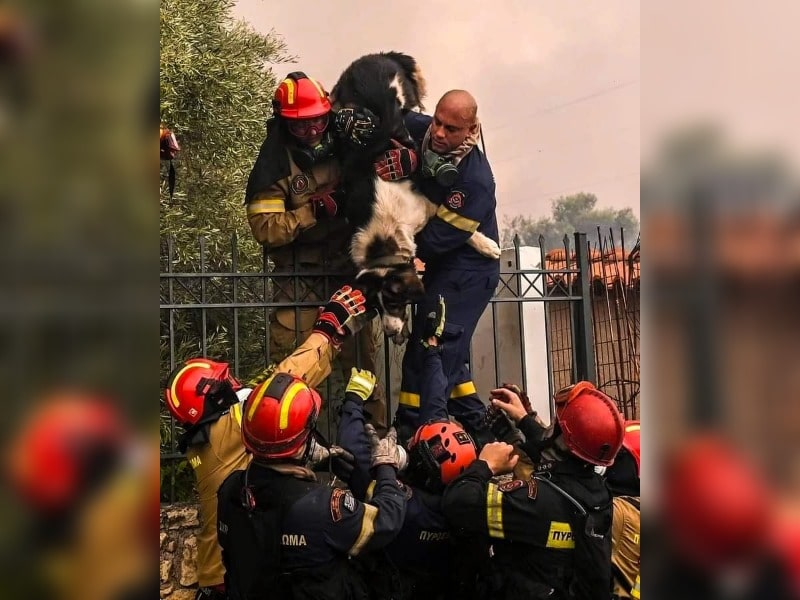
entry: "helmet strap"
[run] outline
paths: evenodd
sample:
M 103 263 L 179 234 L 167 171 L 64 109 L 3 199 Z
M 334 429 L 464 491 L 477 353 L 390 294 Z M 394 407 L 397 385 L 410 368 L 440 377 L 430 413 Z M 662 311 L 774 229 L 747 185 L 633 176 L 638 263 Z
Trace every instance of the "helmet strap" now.
M 249 485 L 249 472 L 252 464 L 252 460 L 247 466 L 244 473 L 244 480 L 240 499 L 242 506 L 246 511 L 251 512 L 255 510 L 256 506 L 256 499 L 252 489 Z
M 450 459 L 451 453 L 441 444 L 441 437 L 437 435 L 429 440 L 421 440 L 409 450 L 409 464 L 406 475 L 410 483 L 415 484 L 434 492 L 442 490 L 444 486 L 441 477 L 441 464 Z

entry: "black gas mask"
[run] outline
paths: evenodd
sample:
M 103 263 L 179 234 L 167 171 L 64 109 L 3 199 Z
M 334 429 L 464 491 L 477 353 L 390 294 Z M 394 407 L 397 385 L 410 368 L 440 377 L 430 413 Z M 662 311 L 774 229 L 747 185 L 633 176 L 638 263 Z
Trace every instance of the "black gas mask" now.
M 334 148 L 334 141 L 330 132 L 326 132 L 319 144 L 313 147 L 296 145 L 292 144 L 289 149 L 293 160 L 302 171 L 308 171 L 316 164 L 333 156 Z
M 435 179 L 435 181 L 444 187 L 449 187 L 456 183 L 458 176 L 458 172 L 457 168 L 449 159 L 434 152 L 432 150 L 426 149 L 423 154 L 422 174 L 426 177 Z

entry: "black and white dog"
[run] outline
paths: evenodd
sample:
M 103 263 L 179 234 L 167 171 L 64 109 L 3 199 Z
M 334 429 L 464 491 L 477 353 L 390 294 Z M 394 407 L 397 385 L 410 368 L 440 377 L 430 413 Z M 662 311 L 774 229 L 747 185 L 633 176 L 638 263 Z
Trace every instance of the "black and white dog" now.
M 337 151 L 342 167 L 342 186 L 346 192 L 345 215 L 357 229 L 351 244 L 351 258 L 359 270 L 356 281 L 364 290 L 368 305 L 376 306 L 381 314 L 384 331 L 398 343 L 404 342 L 402 333 L 407 303 L 422 299 L 424 289 L 413 262 L 416 250 L 414 237 L 436 212 L 437 206 L 416 190 L 411 179 L 388 183 L 375 175 L 374 161 L 392 146 L 392 140 L 419 151 L 404 125 L 404 115 L 410 110 L 423 110 L 422 101 L 426 92 L 425 82 L 415 60 L 408 55 L 396 52 L 364 55 L 346 68 L 330 93 L 334 108 L 366 108 L 377 116 L 378 126 L 366 145 L 361 146 L 343 141 Z M 467 243 L 486 256 L 499 257 L 500 251 L 496 242 L 476 231 Z

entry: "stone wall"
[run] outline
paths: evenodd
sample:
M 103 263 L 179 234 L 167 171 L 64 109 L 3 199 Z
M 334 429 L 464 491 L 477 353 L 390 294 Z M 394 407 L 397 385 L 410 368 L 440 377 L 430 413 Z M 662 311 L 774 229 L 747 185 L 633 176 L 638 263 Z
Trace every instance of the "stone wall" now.
M 200 526 L 197 506 L 184 504 L 162 506 L 160 513 L 160 598 L 167 600 L 194 600 L 197 587 L 196 563 L 197 553 L 197 541 L 196 536 Z

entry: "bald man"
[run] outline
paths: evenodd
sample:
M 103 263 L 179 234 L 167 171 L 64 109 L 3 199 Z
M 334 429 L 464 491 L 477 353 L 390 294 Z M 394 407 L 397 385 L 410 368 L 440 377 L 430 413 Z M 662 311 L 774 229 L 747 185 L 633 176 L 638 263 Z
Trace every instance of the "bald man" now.
M 476 230 L 498 242 L 494 175 L 486 157 L 477 147 L 480 131 L 476 100 L 468 91 L 451 89 L 437 103 L 433 117 L 413 112 L 406 114 L 406 127 L 419 145 L 422 162 L 420 189 L 438 208 L 437 213 L 416 237 L 417 256 L 425 262 L 424 284 L 427 296 L 417 305 L 412 324 L 413 332 L 404 356 L 400 400 L 396 420 L 399 434 L 403 435 L 416 430 L 420 404 L 427 400 L 420 396 L 424 347 L 421 339 L 428 314 L 436 311 L 438 295 L 444 296 L 446 306 L 446 322 L 441 346 L 443 369 L 448 379 L 449 413 L 456 417 L 479 444 L 491 437 L 484 425 L 485 406 L 478 396 L 468 366 L 470 342 L 478 321 L 498 285 L 499 279 L 499 260 L 487 258 L 465 243 Z

